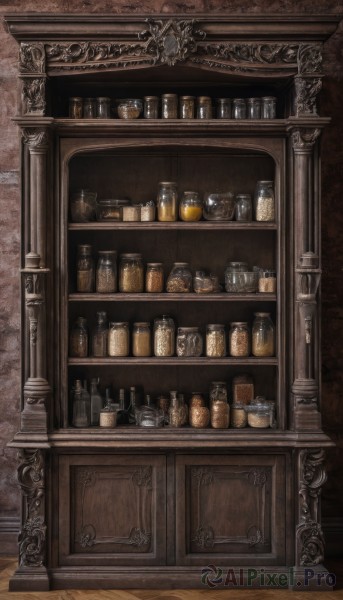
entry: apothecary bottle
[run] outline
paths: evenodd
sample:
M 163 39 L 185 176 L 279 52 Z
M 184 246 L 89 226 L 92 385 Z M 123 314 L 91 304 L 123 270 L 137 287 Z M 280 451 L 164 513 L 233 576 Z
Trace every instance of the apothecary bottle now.
M 200 220 L 202 216 L 203 203 L 200 197 L 198 192 L 194 191 L 184 191 L 180 201 L 179 208 L 179 216 L 182 221 L 195 222 Z
M 105 311 L 100 311 L 96 313 L 96 325 L 92 332 L 92 355 L 95 357 L 106 357 L 107 355 L 108 328 L 107 314 Z
M 144 99 L 144 107 L 143 112 L 144 118 L 149 119 L 158 119 L 159 100 L 158 96 L 145 96 Z
M 252 221 L 252 202 L 250 194 L 237 194 L 236 198 L 235 211 L 235 217 L 236 221 L 247 222 Z
M 206 357 L 219 358 L 226 356 L 226 341 L 225 326 L 222 324 L 208 324 L 206 332 Z
M 138 293 L 144 291 L 144 267 L 142 257 L 142 255 L 138 253 L 128 253 L 120 255 L 119 274 L 119 291 L 125 293 Z
M 229 98 L 217 98 L 216 102 L 217 106 L 217 110 L 216 115 L 218 119 L 231 119 L 232 112 L 231 107 L 231 99 Z
M 108 97 L 97 97 L 96 100 L 96 117 L 98 118 L 105 119 L 109 119 L 111 115 L 110 114 L 110 98 Z
M 189 263 L 183 262 L 174 263 L 171 271 L 167 279 L 166 286 L 166 291 L 169 293 L 187 293 L 191 292 L 192 288 L 192 273 L 190 269 Z
M 149 322 L 136 322 L 133 324 L 132 343 L 132 352 L 133 356 L 138 357 L 147 357 L 151 356 L 151 331 Z
M 275 119 L 276 115 L 276 98 L 271 96 L 264 96 L 266 97 L 262 97 L 262 108 L 261 115 L 262 119 Z
M 97 118 L 96 117 L 96 99 L 94 98 L 85 98 L 83 104 L 83 117 L 89 119 Z
M 246 102 L 244 98 L 237 98 L 233 100 L 233 118 L 236 119 L 246 119 L 247 117 L 247 111 Z
M 77 272 L 77 292 L 85 293 L 94 292 L 94 280 L 95 278 L 94 261 L 92 257 L 92 246 L 87 244 L 78 245 Z
M 81 381 L 82 380 L 76 380 L 74 385 L 73 404 L 73 412 L 72 423 L 74 427 L 89 427 L 91 423 L 91 411 L 90 396 L 87 390 L 86 383 L 85 381 L 83 387 Z
M 249 119 L 260 119 L 261 117 L 261 99 L 259 98 L 254 97 L 252 98 L 248 98 L 247 101 L 247 115 Z
M 154 355 L 157 357 L 170 357 L 174 355 L 175 349 L 175 325 L 173 319 L 165 315 L 163 315 L 154 320 Z
M 98 261 L 96 271 L 96 292 L 101 293 L 111 293 L 116 292 L 117 286 L 117 282 L 116 251 L 98 251 Z
M 261 180 L 256 183 L 254 198 L 255 217 L 256 221 L 265 222 L 271 222 L 275 220 L 275 201 L 273 187 L 273 181 L 267 180 Z
M 167 119 L 177 119 L 178 115 L 178 96 L 175 94 L 163 94 L 162 97 L 162 118 Z
M 73 97 L 69 98 L 69 118 L 76 119 L 81 119 L 83 115 L 83 101 L 82 97 Z
M 129 326 L 128 322 L 109 322 L 108 341 L 108 355 L 115 357 L 124 357 L 129 355 Z
M 103 407 L 103 400 L 98 390 L 99 378 L 93 378 L 91 381 L 90 395 L 91 413 L 91 426 L 99 426 L 100 412 Z
M 84 358 L 88 356 L 88 334 L 87 319 L 83 317 L 78 317 L 74 324 L 70 334 L 70 348 L 69 353 L 71 357 L 80 358 Z
M 145 291 L 149 293 L 160 293 L 163 291 L 164 279 L 163 263 L 147 263 L 146 267 L 145 284 Z
M 231 356 L 236 357 L 245 357 L 249 356 L 250 352 L 250 334 L 247 322 L 233 322 L 230 324 L 229 339 L 229 352 Z
M 161 182 L 158 184 L 157 205 L 157 215 L 158 221 L 164 222 L 175 221 L 177 220 L 178 208 L 178 195 L 177 186 L 176 182 Z
M 195 115 L 195 98 L 192 96 L 181 96 L 180 99 L 180 106 L 179 111 L 181 120 L 182 119 L 193 119 Z
M 199 96 L 197 99 L 197 118 L 200 119 L 211 119 L 212 117 L 212 101 L 210 97 L 206 96 Z
M 252 328 L 252 354 L 256 357 L 265 357 L 274 356 L 275 352 L 275 330 L 274 325 L 270 316 L 270 313 L 261 312 L 259 313 L 254 313 L 255 317 Z

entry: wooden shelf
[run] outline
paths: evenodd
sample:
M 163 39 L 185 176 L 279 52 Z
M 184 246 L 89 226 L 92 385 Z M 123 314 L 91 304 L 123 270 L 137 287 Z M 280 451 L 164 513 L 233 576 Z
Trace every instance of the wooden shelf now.
M 130 294 L 124 293 L 115 293 L 111 294 L 93 293 L 86 294 L 78 293 L 71 293 L 68 298 L 70 302 L 139 302 L 143 301 L 158 302 L 242 302 L 252 302 L 256 301 L 261 302 L 274 302 L 278 299 L 275 294 L 262 293 L 240 294 L 234 294 L 224 293 L 214 294 L 178 293 L 157 293 L 134 293 Z
M 67 228 L 72 231 L 112 230 L 138 230 L 151 231 L 160 230 L 164 231 L 187 230 L 198 231 L 209 230 L 213 231 L 218 230 L 240 230 L 238 231 L 255 230 L 262 231 L 277 230 L 277 224 L 274 222 L 250 222 L 244 223 L 232 221 L 226 222 L 205 221 L 191 222 L 184 222 L 180 221 L 172 222 L 159 222 L 155 221 L 149 222 L 118 222 L 113 221 L 109 222 L 70 223 Z
M 263 366 L 278 366 L 278 361 L 277 357 L 256 358 L 257 357 L 236 358 L 232 357 L 216 358 L 201 357 L 197 358 L 164 357 L 148 357 L 144 358 L 128 357 L 107 357 L 103 358 L 89 357 L 84 358 L 68 358 L 68 366 L 104 366 L 108 365 L 135 366 L 146 366 L 150 367 L 159 366 L 208 366 L 254 366 L 258 365 Z

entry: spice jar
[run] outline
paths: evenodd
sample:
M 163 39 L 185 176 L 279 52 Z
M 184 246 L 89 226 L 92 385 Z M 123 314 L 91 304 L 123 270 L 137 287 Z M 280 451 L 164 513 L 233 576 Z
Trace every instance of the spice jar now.
M 83 117 L 89 119 L 97 118 L 96 117 L 96 99 L 94 98 L 85 98 L 83 104 Z
M 233 403 L 231 407 L 230 414 L 231 412 L 231 426 L 234 428 L 242 428 L 246 427 L 247 423 L 247 414 L 245 410 L 245 408 L 243 404 L 235 403 Z
M 227 389 L 226 382 L 224 381 L 214 381 L 216 382 L 211 382 L 209 395 L 210 397 L 210 403 L 211 407 L 214 401 L 221 401 L 227 403 L 228 398 L 227 395 Z
M 147 263 L 146 267 L 145 286 L 145 291 L 151 293 L 159 293 L 163 291 L 164 277 L 163 267 L 163 263 Z
M 117 291 L 117 268 L 116 263 L 117 251 L 99 251 L 98 254 L 99 255 L 96 272 L 96 292 L 101 293 L 113 293 Z
M 232 381 L 232 387 L 233 403 L 245 405 L 250 403 L 254 398 L 254 386 L 253 379 L 250 375 L 246 374 L 241 374 L 234 377 Z
M 145 222 L 148 221 L 153 221 L 155 220 L 155 216 L 156 208 L 155 204 L 153 201 L 149 201 L 142 205 L 141 204 L 140 213 L 140 220 Z
M 154 320 L 154 355 L 157 357 L 170 357 L 174 355 L 175 345 L 175 327 L 173 319 L 165 315 L 163 315 Z
M 121 221 L 123 218 L 123 208 L 129 205 L 130 201 L 126 199 L 105 199 L 103 200 L 99 200 L 96 207 L 97 219 L 99 221 Z
M 71 195 L 70 206 L 71 218 L 72 222 L 89 222 L 95 220 L 96 212 L 96 200 L 97 194 L 87 189 L 80 189 L 75 192 Z
M 163 94 L 162 97 L 162 118 L 167 119 L 177 119 L 178 97 L 176 94 Z
M 267 97 L 262 97 L 262 110 L 261 115 L 262 119 L 275 119 L 276 115 L 276 98 L 271 96 L 265 96 Z
M 229 339 L 229 345 L 230 355 L 234 357 L 244 357 L 249 356 L 250 352 L 250 338 L 248 326 L 247 322 L 233 322 L 230 324 Z
M 189 404 L 190 408 L 190 409 L 194 407 L 204 407 L 205 405 L 205 400 L 203 396 L 200 392 L 192 392 L 192 393 Z
M 171 271 L 167 279 L 166 286 L 166 291 L 170 293 L 186 293 L 191 292 L 192 286 L 192 275 L 191 271 L 189 267 L 189 263 L 183 262 L 174 263 Z
M 193 286 L 194 292 L 200 294 L 215 293 L 220 291 L 219 279 L 216 275 L 211 273 L 209 274 L 203 271 L 196 271 L 193 280 Z
M 274 402 L 268 401 L 262 395 L 252 401 L 250 405 L 245 406 L 245 410 L 247 414 L 248 425 L 252 427 L 259 428 L 263 428 L 272 427 L 274 424 Z
M 107 313 L 104 311 L 100 311 L 96 313 L 97 320 L 96 325 L 92 333 L 92 355 L 95 357 L 107 357 L 107 352 L 108 330 Z
M 235 213 L 235 217 L 236 221 L 248 222 L 252 220 L 252 203 L 250 194 L 237 194 L 236 196 Z
M 105 119 L 109 119 L 111 115 L 110 114 L 110 98 L 108 97 L 98 97 L 96 100 L 96 117 L 98 118 Z
M 197 357 L 201 356 L 203 349 L 203 341 L 202 336 L 198 327 L 179 327 L 178 330 L 176 342 L 176 352 L 178 357 Z
M 88 334 L 87 319 L 83 317 L 78 317 L 74 324 L 70 334 L 70 348 L 69 352 L 71 357 L 83 358 L 88 356 Z
M 225 269 L 229 272 L 247 272 L 248 270 L 248 263 L 239 261 L 229 261 Z
M 259 98 L 248 98 L 247 101 L 247 115 L 249 119 L 260 119 L 261 117 L 261 99 Z
M 146 357 L 151 356 L 151 337 L 150 322 L 136 322 L 133 324 L 132 345 L 132 352 L 133 356 L 138 357 Z
M 245 99 L 241 98 L 237 98 L 233 100 L 233 118 L 238 119 L 246 119 L 247 117 L 247 110 L 246 103 Z
M 124 357 L 129 355 L 129 326 L 128 322 L 109 322 L 108 341 L 108 355 L 116 357 Z
M 206 357 L 218 358 L 226 356 L 226 345 L 225 326 L 222 324 L 208 324 L 206 332 Z
M 83 110 L 83 99 L 80 97 L 72 97 L 70 98 L 69 99 L 69 118 L 76 119 L 80 119 L 82 118 Z
M 257 182 L 255 190 L 254 200 L 255 208 L 255 217 L 256 221 L 265 222 L 275 221 L 275 201 L 273 189 L 273 181 L 261 181 L 263 180 Z
M 210 413 L 211 419 L 211 424 L 212 428 L 216 428 L 225 429 L 229 427 L 229 422 L 230 408 L 227 402 L 220 400 L 214 400 L 211 405 Z
M 126 222 L 135 222 L 140 221 L 141 217 L 141 209 L 140 205 L 129 205 L 123 207 L 123 221 Z
M 142 111 L 143 106 L 140 99 L 122 99 L 119 103 L 117 109 L 119 119 L 130 120 L 137 119 L 140 115 Z
M 159 186 L 157 197 L 157 213 L 158 221 L 166 222 L 175 221 L 177 220 L 177 207 L 178 199 L 177 184 L 174 182 L 161 182 L 157 185 Z
M 177 395 L 177 391 L 170 391 L 170 402 L 168 416 L 169 425 L 172 427 L 181 427 L 185 422 L 185 415 L 186 415 L 184 402 L 183 404 L 180 399 Z
M 144 118 L 149 119 L 157 119 L 158 117 L 159 98 L 156 96 L 145 96 L 144 99 L 144 109 L 143 114 Z
M 255 318 L 252 329 L 252 352 L 253 356 L 260 357 L 274 356 L 275 352 L 275 341 L 274 343 L 275 331 L 274 326 L 269 313 L 259 312 L 261 313 L 254 313 Z
M 113 409 L 112 401 L 109 395 L 109 390 L 107 387 L 106 391 L 106 395 L 105 404 L 104 408 L 100 411 L 99 418 L 99 423 L 100 427 L 107 428 L 114 428 L 117 423 L 117 411 Z
M 78 245 L 77 272 L 77 292 L 85 293 L 94 292 L 94 278 L 95 280 L 94 262 L 92 256 L 92 246 L 87 244 Z
M 216 102 L 217 104 L 217 110 L 216 115 L 218 119 L 231 119 L 231 99 L 229 98 L 217 98 Z
M 274 271 L 264 270 L 260 270 L 259 273 L 258 291 L 261 293 L 276 293 L 276 274 Z
M 142 255 L 138 253 L 128 253 L 120 255 L 119 278 L 119 291 L 125 293 L 138 293 L 144 291 L 144 269 Z
M 202 216 L 203 203 L 199 196 L 198 192 L 192 191 L 185 191 L 182 196 L 179 207 L 179 215 L 181 220 L 191 222 L 200 220 Z
M 180 99 L 180 118 L 183 119 L 192 119 L 194 118 L 195 108 L 195 100 L 193 96 L 181 96 Z
M 191 426 L 195 428 L 204 428 L 208 427 L 210 420 L 210 413 L 209 409 L 205 406 L 191 406 L 189 414 L 189 421 Z
M 197 99 L 197 118 L 200 119 L 211 119 L 212 117 L 212 101 L 210 97 L 204 96 L 199 96 Z

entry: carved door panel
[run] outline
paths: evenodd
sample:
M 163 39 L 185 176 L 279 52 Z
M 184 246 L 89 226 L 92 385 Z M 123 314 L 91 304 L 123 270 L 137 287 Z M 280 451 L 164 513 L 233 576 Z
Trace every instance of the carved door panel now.
M 197 564 L 206 565 L 208 561 L 218 561 L 227 559 L 232 565 L 257 564 L 285 564 L 286 487 L 285 464 L 285 456 L 229 456 L 181 456 L 177 458 L 176 479 L 176 548 L 178 564 Z
M 59 463 L 60 491 L 59 496 L 59 525 L 60 529 L 59 548 L 59 561 L 60 565 L 162 564 L 166 558 L 166 472 L 165 457 L 159 456 L 106 455 L 92 456 L 60 456 Z

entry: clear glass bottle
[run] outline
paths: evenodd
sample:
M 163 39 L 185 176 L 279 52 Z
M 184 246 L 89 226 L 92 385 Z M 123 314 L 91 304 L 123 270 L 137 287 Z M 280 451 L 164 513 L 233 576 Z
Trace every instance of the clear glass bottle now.
M 147 357 L 151 356 L 151 331 L 149 322 L 136 322 L 133 324 L 132 345 L 132 352 L 133 356 L 138 357 Z
M 88 427 L 90 426 L 91 420 L 90 397 L 88 393 L 87 389 L 82 386 L 81 380 L 76 380 L 74 385 L 73 404 L 73 408 L 72 425 L 79 428 Z
M 179 110 L 181 119 L 194 119 L 195 113 L 195 98 L 192 96 L 181 96 L 180 99 L 180 106 Z
M 128 420 L 129 424 L 136 424 L 136 411 L 138 407 L 138 404 L 136 396 L 136 389 L 133 385 L 130 388 L 130 398 L 128 412 Z
M 157 215 L 158 221 L 165 222 L 177 221 L 178 209 L 178 193 L 177 186 L 176 182 L 159 182 L 158 186 L 157 203 Z
M 100 311 L 96 313 L 96 325 L 92 332 L 92 356 L 97 357 L 107 357 L 108 328 L 107 313 L 104 311 Z
M 254 313 L 255 318 L 253 323 L 252 332 L 252 354 L 256 357 L 265 357 L 274 356 L 275 352 L 275 328 L 269 313 L 261 312 L 257 313 Z
M 154 320 L 154 355 L 157 357 L 170 357 L 174 355 L 175 349 L 175 325 L 173 319 L 165 315 L 163 315 Z
M 236 196 L 235 213 L 235 217 L 236 221 L 247 222 L 252 221 L 252 202 L 250 194 L 237 194 Z
M 105 119 L 109 119 L 111 115 L 110 110 L 110 98 L 108 97 L 97 97 L 96 100 L 96 117 L 98 118 Z
M 145 286 L 145 291 L 149 293 L 159 293 L 163 292 L 164 278 L 163 263 L 147 263 L 146 267 Z
M 145 119 L 156 119 L 158 118 L 159 108 L 159 100 L 158 96 L 145 96 L 144 99 L 144 104 L 143 115 Z
M 213 358 L 220 358 L 226 356 L 226 343 L 225 326 L 222 324 L 208 324 L 206 332 L 206 356 Z
M 83 317 L 78 317 L 74 324 L 70 334 L 70 347 L 69 351 L 70 357 L 84 358 L 88 356 L 88 334 L 87 319 Z
M 76 223 L 94 221 L 96 217 L 96 202 L 97 194 L 87 189 L 80 189 L 71 194 L 70 205 L 71 218 L 72 222 L 78 222 Z
M 198 327 L 179 327 L 176 340 L 176 352 L 178 357 L 200 357 L 203 351 L 203 340 L 202 336 Z
M 197 99 L 197 118 L 200 119 L 211 119 L 212 117 L 212 101 L 210 97 L 206 96 L 199 96 Z
M 92 246 L 88 244 L 78 245 L 77 270 L 77 292 L 84 293 L 89 293 L 94 291 L 95 276 L 94 261 L 92 257 Z
M 96 118 L 96 99 L 94 98 L 85 98 L 83 104 L 83 118 L 90 119 Z
M 115 357 L 124 357 L 129 355 L 129 326 L 128 322 L 109 322 L 108 341 L 108 355 Z
M 267 180 L 261 180 L 257 182 L 255 189 L 254 199 L 255 217 L 256 221 L 265 222 L 273 222 L 275 219 L 275 201 L 273 187 L 274 184 L 273 181 Z
M 179 216 L 182 221 L 194 222 L 200 220 L 202 216 L 203 204 L 198 192 L 194 191 L 184 191 L 180 201 L 179 208 Z
M 93 378 L 91 381 L 90 399 L 91 409 L 91 426 L 99 426 L 100 414 L 101 409 L 102 411 L 103 405 L 103 400 L 99 392 L 98 388 L 99 382 L 99 378 Z
M 73 97 L 69 98 L 69 118 L 76 119 L 81 119 L 83 115 L 83 101 L 82 97 Z
M 162 94 L 162 118 L 167 119 L 177 119 L 178 115 L 178 96 L 175 94 Z
M 218 119 L 231 119 L 232 113 L 231 103 L 231 99 L 229 98 L 217 98 L 216 102 L 217 106 L 217 110 L 216 115 Z
M 261 117 L 261 99 L 259 98 L 254 97 L 252 98 L 248 98 L 247 101 L 247 115 L 249 119 L 260 119 Z
M 174 263 L 171 271 L 167 279 L 166 286 L 166 291 L 170 293 L 186 293 L 191 292 L 192 288 L 192 273 L 189 266 L 189 263 L 183 262 Z
M 120 255 L 119 276 L 119 291 L 123 293 L 138 293 L 144 291 L 144 267 L 142 257 L 142 255 L 138 253 L 128 253 Z
M 236 119 L 246 119 L 247 117 L 247 111 L 246 102 L 244 98 L 237 98 L 233 100 L 233 118 Z
M 261 118 L 264 119 L 275 119 L 276 117 L 276 98 L 271 96 L 264 96 L 266 97 L 262 97 L 262 105 Z
M 236 357 L 245 357 L 249 356 L 250 352 L 250 334 L 247 322 L 233 322 L 230 324 L 229 339 L 229 351 L 231 356 Z
M 113 293 L 117 291 L 117 267 L 116 263 L 117 251 L 98 251 L 98 261 L 96 271 L 96 292 L 101 293 Z

